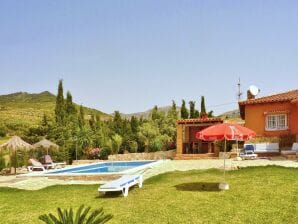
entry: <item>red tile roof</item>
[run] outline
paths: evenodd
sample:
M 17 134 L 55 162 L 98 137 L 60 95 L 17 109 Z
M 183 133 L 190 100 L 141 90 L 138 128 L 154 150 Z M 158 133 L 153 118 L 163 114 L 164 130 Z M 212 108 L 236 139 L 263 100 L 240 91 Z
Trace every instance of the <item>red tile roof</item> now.
M 260 104 L 265 103 L 282 102 L 288 102 L 286 101 L 293 102 L 297 102 L 298 100 L 298 90 L 293 90 L 286 92 L 272 95 L 259 98 L 255 99 L 248 100 L 239 102 L 240 107 L 242 105 Z
M 188 119 L 181 119 L 177 120 L 177 123 L 180 124 L 186 124 L 201 123 L 210 123 L 221 122 L 222 124 L 223 120 L 222 119 L 217 117 L 212 117 L 214 118 L 204 118 Z
M 298 90 L 292 90 L 290 91 L 289 91 L 281 93 L 263 97 L 255 99 L 248 100 L 239 102 L 240 112 L 242 119 L 245 119 L 245 106 L 248 105 L 261 104 L 270 103 L 285 102 L 298 103 Z

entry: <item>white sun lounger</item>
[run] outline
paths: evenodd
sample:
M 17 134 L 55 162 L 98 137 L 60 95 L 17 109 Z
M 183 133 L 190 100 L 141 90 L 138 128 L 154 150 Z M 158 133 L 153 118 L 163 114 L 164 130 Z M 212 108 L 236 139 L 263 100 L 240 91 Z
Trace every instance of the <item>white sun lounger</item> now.
M 116 191 L 122 191 L 123 196 L 126 197 L 128 196 L 128 192 L 130 187 L 137 184 L 138 184 L 140 189 L 142 186 L 143 179 L 142 175 L 138 174 L 140 175 L 125 175 L 120 178 L 113 181 L 111 181 L 105 184 L 100 186 L 98 189 L 99 192 L 103 192 L 103 193 L 107 192 Z

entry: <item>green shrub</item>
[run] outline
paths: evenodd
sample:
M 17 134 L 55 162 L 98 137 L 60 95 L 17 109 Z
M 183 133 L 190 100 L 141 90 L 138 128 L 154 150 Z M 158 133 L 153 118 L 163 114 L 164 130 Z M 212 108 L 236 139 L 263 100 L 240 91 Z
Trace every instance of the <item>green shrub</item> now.
M 130 141 L 129 144 L 129 152 L 132 153 L 136 153 L 138 149 L 138 143 L 135 141 Z
M 100 159 L 105 160 L 107 160 L 109 155 L 111 154 L 111 149 L 107 147 L 104 147 L 100 152 Z
M 6 169 L 6 165 L 4 157 L 2 152 L 0 152 L 0 171 L 2 171 L 5 167 Z
M 224 139 L 223 141 L 217 141 L 215 142 L 216 146 L 220 149 L 221 152 L 224 152 L 225 143 Z M 237 141 L 226 141 L 226 152 L 230 152 L 232 150 L 233 144 L 237 143 L 235 142 Z M 238 143 L 241 144 L 241 142 Z
M 153 152 L 160 151 L 162 150 L 164 145 L 161 139 L 159 138 L 155 138 L 154 140 L 149 143 L 149 152 Z
M 6 126 L 5 126 L 1 124 L 0 125 L 0 137 L 5 137 L 7 134 L 7 130 Z
M 108 214 L 109 215 L 105 215 L 102 208 L 94 210 L 90 215 L 90 213 L 91 207 L 88 207 L 84 208 L 84 205 L 81 205 L 77 211 L 73 211 L 73 209 L 72 208 L 63 210 L 64 209 L 59 208 L 57 209 L 58 213 L 57 217 L 52 214 L 52 213 L 39 216 L 40 220 L 47 224 L 100 224 L 108 222 L 112 217 L 112 215 Z

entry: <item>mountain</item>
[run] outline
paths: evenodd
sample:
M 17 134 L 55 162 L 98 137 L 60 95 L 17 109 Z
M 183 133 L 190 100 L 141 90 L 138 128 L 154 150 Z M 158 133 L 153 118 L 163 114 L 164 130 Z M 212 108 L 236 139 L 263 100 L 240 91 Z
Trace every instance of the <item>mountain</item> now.
M 234 109 L 236 110 L 229 111 L 224 113 L 218 116 L 220 117 L 229 119 L 232 118 L 240 118 L 240 113 L 239 109 Z
M 121 113 L 121 116 L 124 118 L 130 119 L 133 115 L 134 116 L 138 118 L 142 118 L 141 117 L 145 119 L 149 118 L 153 109 L 149 109 L 149 110 L 142 112 L 138 112 L 134 113 L 126 114 Z M 163 107 L 158 107 L 158 110 L 161 111 L 165 112 L 166 114 L 169 110 L 170 112 L 171 106 L 165 106 Z M 177 111 L 180 112 L 180 107 L 177 107 Z
M 223 118 L 225 120 L 232 120 L 230 121 L 237 120 L 235 121 L 241 120 L 240 115 L 239 109 L 234 109 L 236 110 L 229 111 L 222 114 L 217 117 L 219 117 Z M 149 118 L 151 114 L 152 110 L 153 109 L 151 109 L 144 112 L 136 112 L 138 113 L 123 114 L 122 112 L 121 116 L 124 118 L 130 119 L 133 115 L 134 116 L 138 118 L 142 118 L 141 117 L 145 118 Z M 158 110 L 167 113 L 171 108 L 171 106 L 166 106 L 162 107 L 158 107 Z M 180 107 L 177 107 L 177 110 L 179 114 L 180 112 Z M 113 116 L 113 114 L 110 115 Z
M 31 126 L 38 125 L 42 118 L 43 114 L 48 114 L 46 115 L 54 117 L 54 112 L 56 97 L 55 95 L 47 91 L 35 94 L 31 94 L 26 92 L 19 92 L 6 95 L 0 95 L 0 125 L 3 124 L 10 130 L 18 131 L 23 130 Z M 99 114 L 102 119 L 110 117 L 108 114 L 102 112 L 95 109 L 84 107 L 85 113 L 87 115 L 95 114 Z M 78 109 L 79 105 L 75 104 Z

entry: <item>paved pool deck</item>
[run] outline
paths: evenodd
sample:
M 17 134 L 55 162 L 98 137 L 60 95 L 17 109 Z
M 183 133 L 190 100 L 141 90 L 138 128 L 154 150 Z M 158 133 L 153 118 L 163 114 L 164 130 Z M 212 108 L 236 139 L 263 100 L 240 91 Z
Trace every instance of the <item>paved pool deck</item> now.
M 147 179 L 153 176 L 168 172 L 177 171 L 200 170 L 213 169 L 211 168 L 219 169 L 223 169 L 223 159 L 214 159 L 212 160 L 166 160 L 162 163 L 156 166 L 151 169 L 146 170 L 144 174 L 144 179 Z M 37 190 L 45 188 L 50 186 L 57 185 L 86 184 L 99 184 L 99 181 L 88 181 L 66 180 L 50 179 L 46 177 L 32 177 L 0 176 L 0 187 L 6 187 L 22 189 L 27 190 Z M 298 168 L 298 161 L 286 160 L 280 157 L 269 160 L 267 159 L 247 160 L 243 161 L 239 161 L 228 159 L 226 161 L 226 170 L 235 170 L 239 168 L 247 167 L 252 166 L 262 166 L 273 165 L 287 167 Z

